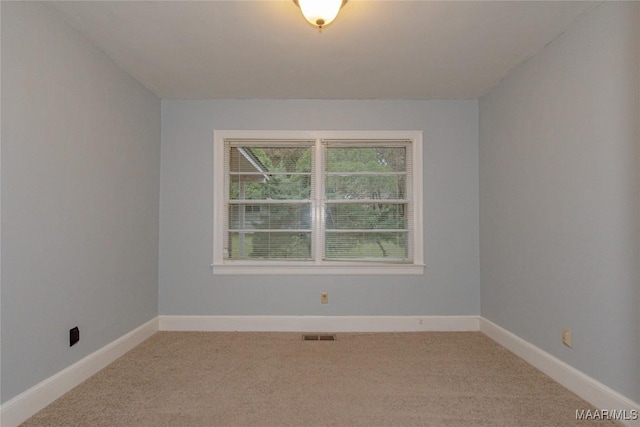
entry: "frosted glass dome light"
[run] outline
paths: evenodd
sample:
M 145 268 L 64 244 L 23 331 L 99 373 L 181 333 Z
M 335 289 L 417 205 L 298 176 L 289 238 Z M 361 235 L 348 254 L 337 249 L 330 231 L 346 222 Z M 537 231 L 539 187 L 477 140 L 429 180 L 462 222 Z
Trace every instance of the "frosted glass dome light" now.
M 312 25 L 321 30 L 325 26 L 330 24 L 337 16 L 341 8 L 346 4 L 347 0 L 293 0 L 300 8 L 305 19 Z

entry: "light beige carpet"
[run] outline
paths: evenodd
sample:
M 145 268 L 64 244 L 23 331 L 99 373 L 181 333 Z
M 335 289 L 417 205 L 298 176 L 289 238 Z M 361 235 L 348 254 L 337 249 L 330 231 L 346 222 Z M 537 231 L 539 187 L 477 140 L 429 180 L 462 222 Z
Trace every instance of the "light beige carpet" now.
M 337 341 L 304 341 L 298 333 L 216 333 L 160 332 L 28 420 L 22 426 L 121 426 L 150 427 L 275 426 L 569 426 L 616 425 L 612 422 L 576 421 L 576 410 L 593 407 L 480 333 L 405 333 L 337 334 Z

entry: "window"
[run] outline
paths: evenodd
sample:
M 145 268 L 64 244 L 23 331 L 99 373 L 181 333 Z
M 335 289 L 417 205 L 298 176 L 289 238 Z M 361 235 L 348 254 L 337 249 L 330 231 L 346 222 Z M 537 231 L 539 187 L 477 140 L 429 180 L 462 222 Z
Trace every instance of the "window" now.
M 215 131 L 214 139 L 214 274 L 422 274 L 422 141 L 420 132 L 339 132 Z

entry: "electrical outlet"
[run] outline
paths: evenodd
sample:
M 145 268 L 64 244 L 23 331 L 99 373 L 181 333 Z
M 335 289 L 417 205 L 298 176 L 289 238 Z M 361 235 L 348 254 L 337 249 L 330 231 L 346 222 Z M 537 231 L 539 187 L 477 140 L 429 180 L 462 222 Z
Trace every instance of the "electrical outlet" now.
M 321 295 L 321 304 L 328 304 L 328 293 L 326 292 L 322 292 Z
M 80 336 L 79 329 L 77 326 L 69 330 L 70 334 L 70 346 L 72 346 L 79 342 Z
M 567 328 L 563 328 L 562 335 L 562 340 L 563 344 L 570 348 L 572 348 L 573 345 L 572 340 L 572 330 Z

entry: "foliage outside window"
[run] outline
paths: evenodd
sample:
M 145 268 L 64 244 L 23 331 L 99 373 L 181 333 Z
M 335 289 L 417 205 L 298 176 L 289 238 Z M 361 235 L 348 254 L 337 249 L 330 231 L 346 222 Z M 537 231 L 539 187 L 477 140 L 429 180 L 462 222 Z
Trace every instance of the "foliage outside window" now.
M 221 131 L 214 135 L 215 170 L 214 195 L 214 274 L 422 274 L 422 254 L 421 135 L 417 132 L 263 132 Z

